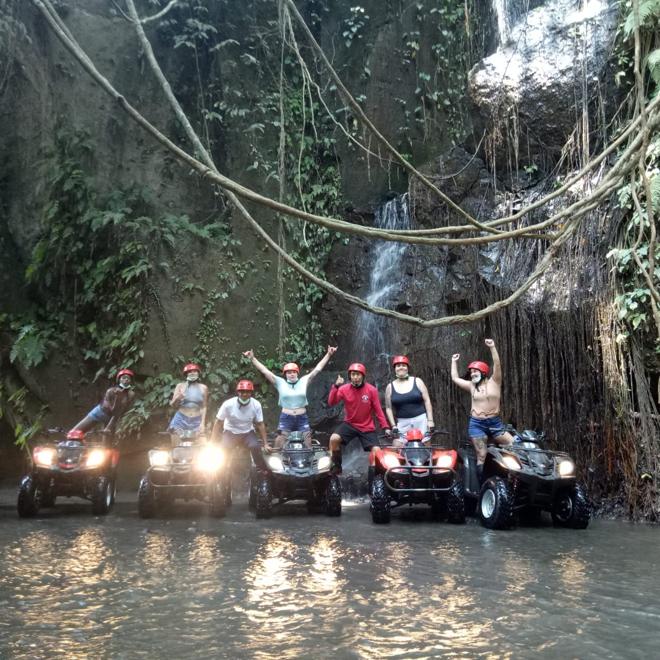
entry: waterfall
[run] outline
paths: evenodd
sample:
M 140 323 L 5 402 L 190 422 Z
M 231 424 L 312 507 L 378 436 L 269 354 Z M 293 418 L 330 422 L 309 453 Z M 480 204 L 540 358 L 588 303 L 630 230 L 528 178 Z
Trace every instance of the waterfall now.
M 498 47 L 505 46 L 511 39 L 512 29 L 529 10 L 543 3 L 536 0 L 491 0 L 491 7 L 497 23 Z
M 389 308 L 394 308 L 403 295 L 403 276 L 405 271 L 403 261 L 408 245 L 403 243 L 385 242 L 377 242 L 374 247 L 375 257 L 369 279 L 369 288 L 365 299 L 371 305 Z M 398 346 L 395 326 L 385 318 L 362 310 L 357 316 L 355 334 L 354 355 L 366 363 L 370 369 L 382 362 L 386 366 L 388 356 L 394 351 L 400 350 Z M 384 229 L 409 229 L 411 226 L 408 193 L 387 201 L 375 211 L 375 226 Z

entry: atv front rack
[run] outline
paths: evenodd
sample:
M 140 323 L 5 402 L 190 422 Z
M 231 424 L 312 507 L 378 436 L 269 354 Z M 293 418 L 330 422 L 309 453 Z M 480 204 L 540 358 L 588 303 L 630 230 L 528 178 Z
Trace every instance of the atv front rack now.
M 453 485 L 457 477 L 455 469 L 433 466 L 400 466 L 386 470 L 384 477 L 385 484 L 391 491 L 399 493 L 411 493 L 434 492 L 441 493 L 448 492 Z M 390 481 L 388 477 L 394 475 L 399 475 L 411 480 L 415 471 L 423 471 L 428 473 L 414 478 L 422 478 L 430 481 L 434 476 L 446 476 L 451 474 L 452 478 L 447 486 L 442 487 L 438 486 L 430 485 L 426 487 L 414 488 L 402 488 L 394 486 Z

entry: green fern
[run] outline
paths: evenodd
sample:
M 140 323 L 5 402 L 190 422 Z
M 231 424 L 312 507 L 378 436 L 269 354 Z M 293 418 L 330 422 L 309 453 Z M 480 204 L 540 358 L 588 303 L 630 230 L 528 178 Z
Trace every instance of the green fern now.
M 660 0 L 643 0 L 639 6 L 639 28 L 652 27 L 653 23 L 660 18 Z M 624 33 L 627 38 L 634 32 L 635 26 L 635 15 L 631 8 L 624 24 Z
M 647 64 L 651 77 L 656 84 L 656 85 L 660 86 L 660 48 L 654 50 L 648 55 L 647 60 Z

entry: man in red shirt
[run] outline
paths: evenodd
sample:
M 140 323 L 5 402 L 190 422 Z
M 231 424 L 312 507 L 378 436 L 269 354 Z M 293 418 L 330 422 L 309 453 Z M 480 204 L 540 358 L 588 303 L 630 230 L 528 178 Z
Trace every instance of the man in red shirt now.
M 359 439 L 365 451 L 370 451 L 377 443 L 377 438 L 373 416 L 375 414 L 381 427 L 389 436 L 390 428 L 382 409 L 376 387 L 365 382 L 366 370 L 363 364 L 353 363 L 348 368 L 350 383 L 344 384 L 343 376 L 339 375 L 329 394 L 328 403 L 332 407 L 343 401 L 345 411 L 344 420 L 330 437 L 329 447 L 331 452 L 333 465 L 333 471 L 336 475 L 341 473 L 342 461 L 341 447 L 348 444 L 354 438 Z

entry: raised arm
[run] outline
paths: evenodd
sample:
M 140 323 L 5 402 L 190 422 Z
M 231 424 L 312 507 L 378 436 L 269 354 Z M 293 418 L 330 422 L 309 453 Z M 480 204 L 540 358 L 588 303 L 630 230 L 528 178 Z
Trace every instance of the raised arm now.
M 472 386 L 471 382 L 466 380 L 459 377 L 458 372 L 458 368 L 457 364 L 461 354 L 455 354 L 452 356 L 451 369 L 451 377 L 453 382 L 462 389 L 471 392 Z
M 396 426 L 396 421 L 393 414 L 392 404 L 391 400 L 392 392 L 392 387 L 391 383 L 387 385 L 385 392 L 385 412 L 391 426 L 394 427 Z
M 431 431 L 435 427 L 434 423 L 433 412 L 431 403 L 430 398 L 427 387 L 421 379 L 417 378 L 417 385 L 422 395 L 427 417 L 427 423 Z
M 171 399 L 169 405 L 173 407 L 178 408 L 184 398 L 186 383 L 178 383 L 176 386 Z
M 326 354 L 323 357 L 319 362 L 309 374 L 308 377 L 308 381 L 311 381 L 318 373 L 324 369 L 332 355 L 337 351 L 337 347 L 328 346 Z
M 249 359 L 258 371 L 260 371 L 271 384 L 275 384 L 276 378 L 274 374 L 254 356 L 254 352 L 252 350 L 248 350 L 242 354 Z
M 343 398 L 340 391 L 340 387 L 345 382 L 343 378 L 339 373 L 335 382 L 331 387 L 328 399 L 328 405 L 332 407 L 338 404 Z
M 486 339 L 485 342 L 486 346 L 488 346 L 490 350 L 493 363 L 493 372 L 492 379 L 496 384 L 501 385 L 502 381 L 502 374 L 500 358 L 494 340 L 490 339 Z

